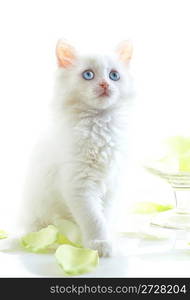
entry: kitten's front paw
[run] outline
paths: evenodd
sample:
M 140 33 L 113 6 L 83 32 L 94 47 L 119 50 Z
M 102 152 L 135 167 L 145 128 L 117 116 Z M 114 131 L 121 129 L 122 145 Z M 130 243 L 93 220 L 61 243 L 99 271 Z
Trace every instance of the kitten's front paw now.
M 100 256 L 105 257 L 109 257 L 113 255 L 113 245 L 111 241 L 107 240 L 91 240 L 89 244 L 89 248 L 92 248 L 93 250 L 97 250 L 99 255 Z

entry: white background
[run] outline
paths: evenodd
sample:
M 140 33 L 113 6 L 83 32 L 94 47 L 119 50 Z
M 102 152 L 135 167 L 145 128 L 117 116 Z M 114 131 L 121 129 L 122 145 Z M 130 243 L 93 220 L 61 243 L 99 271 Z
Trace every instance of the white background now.
M 10 1 L 0 1 L 0 146 L 0 228 L 7 230 L 13 230 L 13 222 L 15 215 L 19 208 L 25 173 L 31 149 L 45 126 L 49 112 L 49 103 L 51 102 L 53 85 L 53 76 L 56 68 L 55 45 L 58 38 L 63 37 L 71 41 L 80 49 L 91 47 L 95 50 L 105 47 L 114 48 L 118 42 L 124 39 L 131 38 L 134 45 L 134 55 L 131 70 L 135 79 L 137 92 L 135 116 L 133 120 L 134 140 L 134 160 L 138 160 L 152 151 L 153 146 L 159 139 L 171 134 L 188 134 L 190 125 L 189 117 L 190 111 L 190 33 L 190 14 L 189 1 L 181 0 L 128 0 L 98 0 L 94 1 L 84 0 L 24 0 Z M 130 191 L 126 189 L 124 197 L 134 199 L 138 196 L 145 200 L 150 199 L 155 191 L 155 186 L 149 183 L 146 176 L 138 177 L 136 173 L 130 183 Z M 166 191 L 170 193 L 163 183 L 157 182 L 159 191 L 156 192 L 155 199 L 162 201 Z

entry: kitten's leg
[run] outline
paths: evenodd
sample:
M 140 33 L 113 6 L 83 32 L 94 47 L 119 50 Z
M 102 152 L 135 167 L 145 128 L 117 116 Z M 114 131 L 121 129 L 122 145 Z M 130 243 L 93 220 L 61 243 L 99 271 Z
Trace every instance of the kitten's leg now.
M 109 187 L 109 188 L 105 195 L 104 200 L 104 213 L 106 220 L 106 221 L 108 224 L 109 228 L 112 228 L 115 222 L 117 213 L 117 209 L 116 205 L 118 201 L 116 201 L 116 194 L 117 196 L 116 188 Z
M 112 256 L 112 244 L 111 242 L 107 224 L 103 211 L 102 199 L 101 190 L 99 184 L 92 181 L 86 180 L 80 180 L 72 185 L 73 187 L 72 191 L 68 194 L 67 204 L 69 207 L 73 216 L 80 227 L 83 237 L 84 246 L 92 248 L 99 251 L 98 252 L 100 256 Z
M 118 206 L 117 195 L 118 195 L 117 190 L 115 187 L 115 185 L 111 186 L 109 186 L 109 188 L 106 193 L 104 199 L 104 214 L 108 228 L 108 229 L 110 233 L 113 245 L 114 251 L 114 255 L 118 254 L 117 232 L 118 219 L 119 220 L 120 218 L 117 207 Z

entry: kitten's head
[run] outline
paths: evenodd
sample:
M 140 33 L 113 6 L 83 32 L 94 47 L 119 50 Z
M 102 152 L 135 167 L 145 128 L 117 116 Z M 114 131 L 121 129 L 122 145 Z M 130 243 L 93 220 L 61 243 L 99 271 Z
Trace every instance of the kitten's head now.
M 121 43 L 114 53 L 110 55 L 79 55 L 74 48 L 65 41 L 62 40 L 57 43 L 56 53 L 58 61 L 59 71 L 59 88 L 63 88 L 67 104 L 85 104 L 92 108 L 101 109 L 107 108 L 121 101 L 126 101 L 130 86 L 128 70 L 128 66 L 132 53 L 132 45 L 127 41 Z

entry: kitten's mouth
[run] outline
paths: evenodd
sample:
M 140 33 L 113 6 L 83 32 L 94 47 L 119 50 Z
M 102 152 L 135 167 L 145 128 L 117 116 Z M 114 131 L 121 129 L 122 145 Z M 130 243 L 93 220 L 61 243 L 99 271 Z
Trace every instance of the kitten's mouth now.
M 110 92 L 108 90 L 104 90 L 103 92 L 99 94 L 99 97 L 109 97 L 110 96 Z

